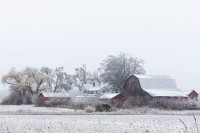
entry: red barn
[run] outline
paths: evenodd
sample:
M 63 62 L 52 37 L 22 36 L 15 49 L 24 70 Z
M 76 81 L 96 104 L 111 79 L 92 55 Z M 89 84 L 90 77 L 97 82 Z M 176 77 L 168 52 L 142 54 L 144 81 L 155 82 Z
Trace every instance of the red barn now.
M 177 88 L 175 80 L 168 76 L 148 75 L 132 75 L 126 79 L 124 94 L 128 97 L 137 96 L 145 97 L 146 96 L 153 98 L 163 98 L 167 99 L 171 98 L 175 99 L 179 98 L 183 99 L 187 99 L 187 96 L 184 94 Z
M 107 94 L 103 94 L 100 98 L 99 96 L 100 100 L 108 101 L 112 103 L 122 103 L 127 100 L 125 96 L 119 93 L 105 93 Z
M 188 98 L 198 100 L 198 93 L 194 90 L 184 90 L 182 91 L 186 96 L 187 94 Z
M 58 93 L 46 92 L 42 92 L 39 96 L 39 104 L 40 106 L 55 105 L 67 104 L 67 101 L 68 103 L 70 99 L 70 95 L 67 93 Z

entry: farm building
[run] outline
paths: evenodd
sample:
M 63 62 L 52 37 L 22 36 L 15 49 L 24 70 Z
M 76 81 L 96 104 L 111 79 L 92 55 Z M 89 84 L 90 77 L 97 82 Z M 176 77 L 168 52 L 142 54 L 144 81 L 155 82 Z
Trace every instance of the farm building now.
M 126 97 L 123 95 L 119 93 L 106 93 L 99 97 L 100 100 L 108 101 L 112 103 L 118 102 L 123 103 L 125 100 L 126 102 Z
M 184 94 L 178 89 L 177 88 L 175 80 L 168 76 L 157 76 L 139 75 L 132 75 L 126 79 L 125 88 L 124 92 L 125 96 L 129 97 L 130 96 L 143 96 L 141 97 L 149 96 L 152 98 L 182 98 L 187 99 L 187 96 Z
M 54 104 L 59 105 L 64 103 L 62 102 L 68 102 L 70 99 L 70 95 L 67 93 L 58 93 L 46 92 L 42 92 L 41 94 L 40 92 L 39 99 L 39 105 L 42 106 L 46 106 L 50 104 Z
M 81 95 L 77 95 L 74 100 L 75 100 L 75 103 L 83 103 L 90 102 L 94 100 L 94 101 L 98 100 L 100 96 L 107 92 L 108 92 L 107 85 L 103 84 L 104 85 L 99 85 L 98 83 L 95 83 L 91 84 L 83 84 L 80 89 L 82 94 Z
M 183 93 L 189 97 L 187 98 L 198 100 L 198 93 L 194 90 L 182 90 Z
M 84 92 L 85 95 L 99 95 L 103 93 L 107 92 L 107 85 L 102 84 L 104 85 L 101 85 L 94 83 L 92 84 L 83 84 L 81 88 L 81 91 Z

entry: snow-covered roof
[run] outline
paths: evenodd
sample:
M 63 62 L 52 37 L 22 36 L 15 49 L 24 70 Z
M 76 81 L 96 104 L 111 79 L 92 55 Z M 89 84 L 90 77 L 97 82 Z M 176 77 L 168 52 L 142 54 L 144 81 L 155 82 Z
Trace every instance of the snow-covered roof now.
M 99 98 L 102 99 L 110 99 L 120 94 L 121 93 L 108 93 L 103 95 Z
M 150 95 L 154 97 L 163 97 L 161 96 L 170 97 L 187 97 L 187 95 L 186 95 L 180 91 L 177 87 L 175 80 L 170 77 L 171 76 L 155 75 L 133 75 L 136 76 L 138 78 L 142 89 L 145 91 Z
M 188 95 L 193 91 L 197 92 L 194 90 L 181 90 L 182 93 L 186 95 Z
M 165 90 L 159 89 L 161 90 L 157 89 L 158 90 L 154 89 L 145 89 L 146 92 L 153 97 L 163 97 L 161 96 L 170 97 L 187 97 L 187 95 L 183 94 L 181 91 L 177 90 L 178 91 L 174 90 L 176 91 L 169 90 Z
M 141 88 L 146 90 L 147 89 L 152 89 L 167 90 L 178 90 L 176 84 L 175 80 L 168 76 L 164 76 L 154 75 L 156 76 L 149 75 L 151 76 L 147 75 L 133 75 L 135 76 L 139 79 L 141 87 Z
M 76 96 L 76 98 L 96 98 L 98 96 L 94 95 L 78 95 L 80 96 Z
M 42 92 L 41 95 L 42 93 L 44 97 L 55 97 L 59 98 L 66 97 L 70 97 L 69 93 L 60 93 L 46 92 Z
M 83 84 L 84 88 L 84 89 L 88 90 L 89 88 L 93 87 L 93 84 Z
M 102 87 L 98 86 L 96 87 L 92 87 L 86 90 L 91 91 L 98 91 L 102 89 Z
M 93 84 L 85 84 L 83 85 L 85 89 L 85 90 L 92 91 L 98 91 L 105 87 L 107 86 L 105 85 L 104 84 L 99 86 L 97 85 L 93 87 Z

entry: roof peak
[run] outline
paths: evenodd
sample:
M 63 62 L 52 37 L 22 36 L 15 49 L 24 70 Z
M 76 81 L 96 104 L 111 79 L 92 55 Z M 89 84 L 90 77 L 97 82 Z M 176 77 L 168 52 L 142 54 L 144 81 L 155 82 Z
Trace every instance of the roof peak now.
M 134 76 L 138 78 L 152 79 L 172 79 L 170 76 L 166 75 L 147 75 L 137 74 L 133 74 L 130 76 L 128 77 Z

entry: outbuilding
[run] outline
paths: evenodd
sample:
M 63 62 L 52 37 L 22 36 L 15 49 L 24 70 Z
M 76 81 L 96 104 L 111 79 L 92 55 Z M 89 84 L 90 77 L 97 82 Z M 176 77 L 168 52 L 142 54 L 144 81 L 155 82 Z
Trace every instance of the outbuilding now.
M 101 100 L 107 101 L 113 103 L 124 103 L 122 102 L 126 101 L 126 97 L 123 95 L 119 93 L 108 93 L 104 94 L 98 98 Z
M 187 95 L 189 99 L 193 99 L 198 100 L 198 93 L 194 90 L 183 90 L 182 92 L 186 95 Z
M 139 96 L 143 97 L 147 96 L 153 98 L 168 98 L 166 99 L 173 98 L 180 98 L 187 99 L 187 95 L 184 94 L 177 88 L 175 80 L 168 76 L 147 75 L 146 75 L 132 75 L 126 79 L 124 94 L 128 97 Z
M 42 106 L 46 106 L 54 104 L 55 105 L 67 104 L 68 101 L 69 103 L 70 97 L 69 93 L 60 93 L 46 92 L 42 92 L 41 94 L 40 92 L 39 99 L 39 105 Z

